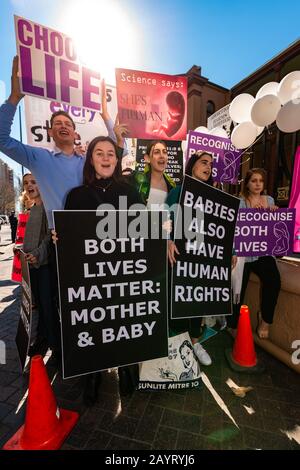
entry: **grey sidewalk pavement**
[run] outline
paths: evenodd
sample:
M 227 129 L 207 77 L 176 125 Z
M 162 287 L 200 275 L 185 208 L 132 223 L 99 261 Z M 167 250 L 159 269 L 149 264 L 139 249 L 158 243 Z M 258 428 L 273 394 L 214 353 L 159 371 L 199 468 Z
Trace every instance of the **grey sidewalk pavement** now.
M 266 372 L 261 376 L 234 373 L 229 369 L 224 354 L 224 349 L 232 346 L 232 339 L 225 330 L 203 344 L 212 357 L 213 365 L 201 368 L 209 378 L 214 388 L 223 399 L 239 427 L 235 426 L 229 418 L 221 409 L 205 386 L 201 390 L 187 391 L 134 392 L 132 396 L 123 398 L 119 396 L 117 375 L 115 369 L 104 373 L 97 404 L 90 409 L 83 406 L 81 397 L 82 391 L 80 378 L 64 380 L 57 374 L 53 384 L 53 389 L 60 407 L 79 411 L 80 419 L 64 444 L 63 449 L 149 450 L 154 449 L 180 450 L 225 449 L 300 449 L 300 445 L 293 439 L 289 439 L 285 432 L 295 430 L 300 424 L 300 376 L 260 349 L 257 350 L 258 358 L 266 365 Z M 0 254 L 0 339 L 6 343 L 6 364 L 0 364 L 0 448 L 24 422 L 26 401 L 16 413 L 17 408 L 27 389 L 28 381 L 28 374 L 21 375 L 18 354 L 14 340 L 19 316 L 20 292 L 19 285 L 10 281 L 12 262 L 12 245 L 9 240 L 10 232 L 7 226 L 1 233 Z M 238 385 L 252 386 L 253 390 L 244 398 L 236 397 L 225 383 L 229 377 Z M 46 366 L 51 380 L 56 374 L 55 369 Z M 252 407 L 255 412 L 250 415 L 244 406 Z

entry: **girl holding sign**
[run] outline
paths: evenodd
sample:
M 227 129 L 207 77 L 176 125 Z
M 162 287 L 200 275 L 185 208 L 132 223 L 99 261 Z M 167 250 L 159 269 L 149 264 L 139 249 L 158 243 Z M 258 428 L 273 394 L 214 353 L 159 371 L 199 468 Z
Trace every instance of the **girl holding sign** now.
M 250 274 L 252 271 L 258 276 L 262 284 L 261 303 L 261 319 L 258 311 L 258 317 L 257 334 L 260 339 L 267 339 L 269 335 L 269 328 L 273 321 L 274 314 L 281 285 L 280 274 L 275 259 L 271 256 L 263 256 L 259 257 L 246 257 L 245 261 L 242 285 L 240 299 L 241 304 L 239 304 L 238 309 L 232 316 L 228 318 L 228 326 L 234 329 L 237 328 L 239 308 L 243 301 Z M 240 208 L 245 208 L 268 209 L 275 210 L 279 207 L 275 206 L 274 200 L 271 196 L 263 195 L 265 184 L 265 171 L 259 168 L 255 168 L 248 171 L 244 181 L 243 198 L 241 199 Z
M 118 150 L 114 141 L 108 137 L 99 136 L 93 139 L 89 144 L 87 151 L 83 172 L 83 185 L 75 188 L 70 191 L 67 197 L 65 205 L 65 210 L 96 210 L 102 204 L 110 204 L 118 211 L 121 197 L 127 197 L 127 206 L 129 207 L 133 204 L 142 202 L 135 188 L 129 185 L 121 176 L 121 160 L 118 156 Z M 138 365 L 133 365 L 118 368 L 120 393 L 125 394 L 133 392 L 135 387 L 138 376 Z M 83 400 L 86 406 L 91 406 L 96 402 L 98 394 L 98 390 L 101 380 L 101 372 L 85 375 L 85 383 L 84 387 Z M 53 240 L 58 241 L 56 233 L 53 233 Z
M 51 347 L 52 351 L 51 363 L 60 359 L 60 346 L 59 315 L 54 301 L 49 264 L 49 244 L 50 238 L 45 210 L 43 204 L 35 177 L 30 173 L 23 175 L 23 184 L 24 194 L 31 203 L 30 213 L 26 228 L 22 250 L 26 253 L 26 259 L 29 264 L 31 287 L 38 310 L 39 315 L 38 320 L 37 334 L 34 344 L 32 344 L 29 352 L 30 356 L 39 353 L 43 346 Z
M 145 156 L 145 160 L 147 164 L 143 173 L 139 172 L 134 173 L 134 178 L 137 189 L 143 201 L 143 203 L 147 205 L 148 209 L 151 209 L 152 204 L 160 205 L 165 203 L 169 192 L 176 187 L 174 182 L 165 172 L 168 162 L 167 144 L 163 141 L 152 141 L 148 144 Z
M 213 185 L 212 174 L 212 169 L 213 159 L 211 154 L 204 152 L 196 153 L 188 160 L 185 171 L 186 174 L 210 185 Z M 200 336 L 200 322 L 199 318 L 194 318 L 192 319 L 188 319 L 188 326 L 187 326 L 193 345 L 195 354 L 200 363 L 204 365 L 210 365 L 212 361 L 209 355 L 199 342 Z M 181 191 L 181 186 L 178 186 L 170 192 L 170 193 L 166 201 L 170 208 L 173 204 L 178 204 Z M 176 254 L 179 254 L 177 247 L 173 241 L 169 241 L 168 255 L 171 266 L 176 262 Z M 177 325 L 181 327 L 181 322 Z M 176 322 L 174 326 L 176 327 Z

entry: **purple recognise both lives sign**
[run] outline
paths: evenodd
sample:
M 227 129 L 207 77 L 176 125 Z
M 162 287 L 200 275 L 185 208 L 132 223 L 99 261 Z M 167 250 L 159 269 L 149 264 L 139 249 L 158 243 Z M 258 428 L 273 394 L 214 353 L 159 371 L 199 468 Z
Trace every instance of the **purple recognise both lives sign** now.
M 230 139 L 192 131 L 191 130 L 188 134 L 187 156 L 187 160 L 190 158 L 192 154 L 198 151 L 206 151 L 213 154 L 213 163 L 212 174 L 213 180 L 222 183 L 237 184 L 240 165 L 241 155 L 242 151 L 235 148 Z
M 240 209 L 235 230 L 234 246 L 237 256 L 269 256 L 285 256 L 293 252 L 293 242 L 295 218 L 295 209 L 278 209 L 274 211 L 267 209 L 252 209 Z
M 92 71 L 79 62 L 73 40 L 62 33 L 20 17 L 14 16 L 15 24 L 16 42 L 19 59 L 19 64 L 21 91 L 26 94 L 53 101 L 63 102 L 76 106 L 96 111 L 101 111 L 101 77 L 99 72 Z

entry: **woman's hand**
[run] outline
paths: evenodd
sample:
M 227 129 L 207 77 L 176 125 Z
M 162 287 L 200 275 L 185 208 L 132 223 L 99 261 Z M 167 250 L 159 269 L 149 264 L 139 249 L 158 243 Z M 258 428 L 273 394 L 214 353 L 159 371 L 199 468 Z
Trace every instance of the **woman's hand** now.
M 32 255 L 32 254 L 29 253 L 25 255 L 25 257 L 26 261 L 30 264 L 36 264 L 38 260 L 37 257 Z
M 169 261 L 172 267 L 176 263 L 175 252 L 178 256 L 180 254 L 175 244 L 172 240 L 169 240 L 168 243 L 168 255 Z
M 235 255 L 233 255 L 231 261 L 231 267 L 232 271 L 236 266 L 237 264 L 237 256 Z
M 172 231 L 172 221 L 173 220 L 169 219 L 165 221 L 164 222 L 162 226 L 163 230 L 165 230 L 169 235 Z
M 279 209 L 279 207 L 275 205 L 271 205 L 273 206 L 269 206 L 269 208 L 271 211 L 275 211 L 275 210 Z
M 52 236 L 51 239 L 52 237 L 52 241 L 55 245 L 58 240 L 57 233 L 53 228 L 51 231 Z
M 117 114 L 113 130 L 116 136 L 117 144 L 120 148 L 124 148 L 124 140 L 129 131 L 128 126 L 124 124 L 120 124 L 118 114 Z

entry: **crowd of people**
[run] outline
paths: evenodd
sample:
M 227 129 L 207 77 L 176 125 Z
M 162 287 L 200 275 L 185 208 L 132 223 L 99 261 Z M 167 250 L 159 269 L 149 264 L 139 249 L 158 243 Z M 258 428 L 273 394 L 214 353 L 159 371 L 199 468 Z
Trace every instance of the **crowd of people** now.
M 53 227 L 52 210 L 68 210 L 72 209 L 93 210 L 103 203 L 108 203 L 118 210 L 120 196 L 126 196 L 128 207 L 135 203 L 144 204 L 148 209 L 164 203 L 170 206 L 179 201 L 180 189 L 166 173 L 168 162 L 168 154 L 166 142 L 160 139 L 149 144 L 145 156 L 146 166 L 143 173 L 136 171 L 131 174 L 122 175 L 121 165 L 126 127 L 118 123 L 113 127 L 105 102 L 105 89 L 102 95 L 103 105 L 102 117 L 107 125 L 108 136 L 97 136 L 89 143 L 86 153 L 74 146 L 76 131 L 74 121 L 65 111 L 57 111 L 52 115 L 49 133 L 55 143 L 53 150 L 30 146 L 22 143 L 10 136 L 13 121 L 17 106 L 23 97 L 20 91 L 18 76 L 18 57 L 13 60 L 11 95 L 0 108 L 0 150 L 15 161 L 27 168 L 29 172 L 23 176 L 24 198 L 24 207 L 30 214 L 26 229 L 23 247 L 30 267 L 30 278 L 35 303 L 39 313 L 39 318 L 36 339 L 30 350 L 31 355 L 38 353 L 42 345 L 46 344 L 52 351 L 52 359 L 58 366 L 61 362 L 60 315 L 59 311 L 55 243 L 59 243 L 59 233 L 50 234 Z M 240 305 L 243 299 L 251 270 L 260 277 L 262 284 L 261 316 L 259 320 L 257 332 L 258 336 L 263 339 L 268 337 L 280 288 L 280 277 L 274 257 L 266 256 L 256 258 L 245 258 L 245 263 L 240 302 L 235 308 L 232 316 L 227 317 L 228 327 L 236 329 Z M 253 169 L 246 174 L 240 207 L 277 209 L 272 198 L 264 195 L 265 173 L 260 169 Z M 177 332 L 188 331 L 192 340 L 194 357 L 200 364 L 211 365 L 212 359 L 199 342 L 201 334 L 201 317 L 182 321 L 170 321 L 170 329 Z M 205 152 L 201 152 L 193 155 L 186 164 L 185 173 L 212 186 L 212 154 Z M 138 365 L 119 368 L 120 393 L 130 393 L 134 390 L 138 377 Z M 101 379 L 101 373 L 86 375 L 83 392 L 83 400 L 89 407 L 95 403 Z M 168 255 L 170 269 L 176 262 L 176 256 L 180 253 L 171 237 L 168 243 Z M 232 268 L 236 263 L 236 257 L 233 251 Z

